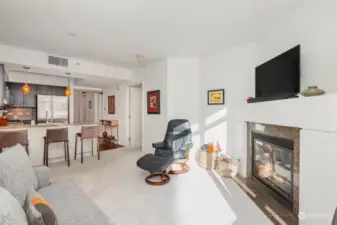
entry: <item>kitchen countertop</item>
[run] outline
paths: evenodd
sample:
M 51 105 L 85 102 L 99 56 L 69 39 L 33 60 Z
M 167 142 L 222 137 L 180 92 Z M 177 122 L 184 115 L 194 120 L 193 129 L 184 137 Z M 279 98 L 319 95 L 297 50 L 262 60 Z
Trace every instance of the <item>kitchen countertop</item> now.
M 38 124 L 34 125 L 28 124 L 9 124 L 8 126 L 4 127 L 0 127 L 0 130 L 16 129 L 20 129 L 37 128 L 49 128 L 56 127 L 71 126 L 75 126 L 92 125 L 99 125 L 99 123 L 72 123 L 68 124 L 54 123 L 55 124 L 52 123 L 48 124 Z
M 29 156 L 31 160 L 33 166 L 39 166 L 44 164 L 44 138 L 46 135 L 46 130 L 51 129 L 57 129 L 63 127 L 69 128 L 68 129 L 69 155 L 75 156 L 76 134 L 82 131 L 82 125 L 95 125 L 98 123 L 73 123 L 71 124 L 55 124 L 31 125 L 27 124 L 27 125 L 18 124 L 6 127 L 0 127 L 0 133 L 10 132 L 18 130 L 22 130 L 27 131 L 27 135 L 29 146 Z M 60 162 L 64 162 L 64 143 L 56 143 L 49 146 L 49 163 Z M 92 141 L 83 141 L 83 150 L 84 156 L 92 156 L 92 145 L 94 148 L 94 155 L 97 155 L 97 139 L 93 139 Z M 79 148 L 77 153 L 80 152 Z M 71 156 L 71 160 L 73 159 Z

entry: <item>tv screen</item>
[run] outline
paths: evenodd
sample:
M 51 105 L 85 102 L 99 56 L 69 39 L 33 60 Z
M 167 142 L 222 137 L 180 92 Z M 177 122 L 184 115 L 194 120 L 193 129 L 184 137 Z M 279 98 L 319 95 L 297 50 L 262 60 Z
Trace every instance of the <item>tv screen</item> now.
M 255 85 L 256 89 L 255 96 L 257 98 L 262 97 L 283 96 L 281 95 L 298 94 L 300 91 L 300 46 L 297 46 L 272 59 L 257 67 L 255 71 Z

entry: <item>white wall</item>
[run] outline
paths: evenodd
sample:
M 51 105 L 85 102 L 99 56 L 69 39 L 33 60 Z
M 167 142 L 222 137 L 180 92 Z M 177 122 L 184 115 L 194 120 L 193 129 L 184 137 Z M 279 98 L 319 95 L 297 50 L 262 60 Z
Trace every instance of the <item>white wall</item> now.
M 337 204 L 337 194 L 336 196 L 337 185 L 336 174 L 337 168 L 336 157 L 337 159 L 336 146 L 337 133 L 323 132 L 311 130 L 301 130 L 300 135 L 300 187 L 299 191 L 300 197 L 300 211 L 305 218 L 298 223 L 301 225 L 330 225 L 331 223 L 334 211 Z
M 129 121 L 128 117 L 129 113 L 129 87 L 124 85 L 117 87 L 107 90 L 103 90 L 103 94 L 104 114 L 103 118 L 107 120 L 118 120 L 119 122 L 119 139 L 118 143 L 124 146 L 126 146 L 130 143 L 128 142 L 129 132 Z M 108 96 L 112 96 L 110 95 L 115 95 L 115 114 L 108 114 Z M 113 128 L 113 132 L 117 132 L 115 128 Z
M 168 58 L 167 61 L 167 121 L 174 119 L 188 119 L 191 123 L 193 135 L 194 150 L 200 146 L 199 124 L 200 126 L 199 115 L 200 110 L 199 106 L 200 102 L 199 96 L 200 94 L 199 90 L 200 76 L 200 66 L 199 59 L 195 58 Z
M 135 76 L 141 77 L 143 81 L 143 132 L 142 151 L 146 153 L 150 152 L 154 152 L 154 150 L 151 143 L 163 141 L 164 137 L 166 131 L 168 110 L 167 105 L 167 63 L 166 59 L 161 61 L 153 62 L 135 71 Z M 160 108 L 161 114 L 147 114 L 147 91 L 160 90 Z
M 296 45 L 301 44 L 301 90 L 305 89 L 309 86 L 317 85 L 328 92 L 337 92 L 337 60 L 337 1 L 333 0 L 315 1 L 317 0 L 308 0 L 304 7 L 294 14 L 285 16 L 285 19 L 279 24 L 274 26 L 272 30 L 262 36 L 257 42 L 257 63 L 261 64 L 265 61 L 270 59 Z
M 254 72 L 256 57 L 255 59 L 256 46 L 253 42 L 239 47 L 234 48 L 215 55 L 205 57 L 201 59 L 201 76 L 200 95 L 199 99 L 200 103 L 200 121 L 201 143 L 205 143 L 219 141 L 224 151 L 238 157 L 243 160 L 239 169 L 241 174 L 245 175 L 246 167 L 245 159 L 246 151 L 246 144 L 244 140 L 245 121 L 237 119 L 238 114 L 245 104 L 247 97 L 252 96 L 254 91 Z M 225 105 L 207 105 L 207 91 L 213 89 L 225 89 Z
M 189 119 L 193 123 L 198 122 L 199 116 L 199 79 L 200 75 L 199 64 L 199 60 L 191 58 L 169 58 L 167 61 L 167 112 L 168 120 L 175 119 Z

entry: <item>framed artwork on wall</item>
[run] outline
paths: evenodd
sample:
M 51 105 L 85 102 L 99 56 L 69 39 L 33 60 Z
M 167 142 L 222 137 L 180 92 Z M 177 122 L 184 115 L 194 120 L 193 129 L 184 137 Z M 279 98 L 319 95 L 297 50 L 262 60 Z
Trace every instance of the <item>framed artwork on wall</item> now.
M 225 104 L 225 93 L 224 89 L 218 89 L 214 90 L 209 90 L 208 93 L 208 105 L 221 105 Z
M 147 113 L 150 114 L 160 114 L 160 90 L 154 90 L 156 91 L 151 91 L 147 92 Z
M 115 97 L 114 95 L 112 96 L 108 96 L 108 114 L 115 114 Z

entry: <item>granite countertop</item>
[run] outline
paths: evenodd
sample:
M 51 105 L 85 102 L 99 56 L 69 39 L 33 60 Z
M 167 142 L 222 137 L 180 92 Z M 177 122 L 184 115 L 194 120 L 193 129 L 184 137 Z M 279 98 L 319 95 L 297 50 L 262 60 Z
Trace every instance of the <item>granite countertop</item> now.
M 37 128 L 50 128 L 55 127 L 70 126 L 74 126 L 91 125 L 97 125 L 100 123 L 72 123 L 68 124 L 56 123 L 54 123 L 49 124 L 38 124 L 34 125 L 28 124 L 9 124 L 8 126 L 4 127 L 0 127 L 0 130 L 15 129 L 20 129 Z

